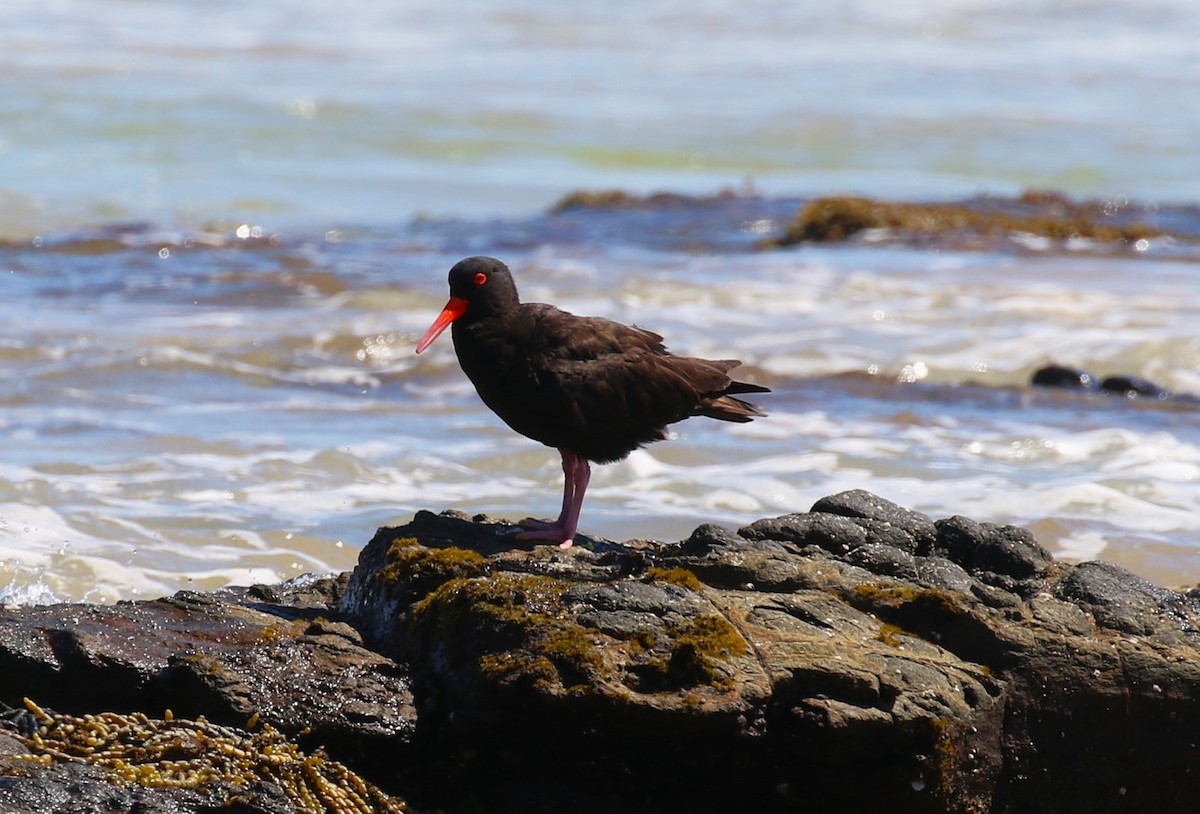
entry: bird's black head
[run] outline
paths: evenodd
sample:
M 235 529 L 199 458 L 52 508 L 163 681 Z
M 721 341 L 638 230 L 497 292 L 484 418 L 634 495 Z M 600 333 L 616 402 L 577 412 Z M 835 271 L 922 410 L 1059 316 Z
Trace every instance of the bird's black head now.
M 501 316 L 516 309 L 519 304 L 518 294 L 510 272 L 506 265 L 497 259 L 477 255 L 458 262 L 449 272 L 450 299 L 441 313 L 417 345 L 416 352 L 420 353 L 430 344 L 451 324 L 457 321 L 464 325 L 493 316 Z
M 449 278 L 450 296 L 468 301 L 464 315 L 477 319 L 514 308 L 519 302 L 517 290 L 510 271 L 504 263 L 494 258 L 483 256 L 465 258 L 450 269 Z

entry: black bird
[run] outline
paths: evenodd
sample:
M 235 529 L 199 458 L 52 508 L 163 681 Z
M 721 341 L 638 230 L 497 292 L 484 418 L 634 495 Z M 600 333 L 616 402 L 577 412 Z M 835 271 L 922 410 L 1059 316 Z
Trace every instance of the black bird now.
M 661 335 L 601 318 L 577 316 L 544 303 L 521 303 L 510 271 L 503 262 L 489 257 L 471 257 L 458 262 L 449 272 L 450 300 L 415 348 L 420 354 L 452 323 L 452 337 L 459 363 L 485 404 L 515 431 L 560 451 L 565 481 L 561 514 L 553 524 L 527 517 L 519 523 L 527 529 L 520 538 L 556 541 L 565 549 L 572 544 L 590 475 L 590 462 L 609 463 L 621 460 L 638 447 L 667 438 L 666 426 L 696 415 L 743 423 L 766 414 L 757 406 L 733 395 L 770 392 L 766 387 L 733 380 L 728 372 L 740 364 L 739 360 L 710 360 L 672 355 L 665 349 Z

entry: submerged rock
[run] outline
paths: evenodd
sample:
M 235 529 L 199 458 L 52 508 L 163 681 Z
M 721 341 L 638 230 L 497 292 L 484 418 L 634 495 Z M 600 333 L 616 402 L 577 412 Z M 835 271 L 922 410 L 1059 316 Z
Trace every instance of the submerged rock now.
M 1031 379 L 1031 384 L 1036 387 L 1055 388 L 1109 396 L 1122 396 L 1131 400 L 1143 400 L 1149 402 L 1167 402 L 1173 405 L 1191 407 L 1200 405 L 1200 397 L 1187 393 L 1176 393 L 1143 378 L 1127 374 L 1110 375 L 1101 380 L 1085 370 L 1053 364 L 1037 369 Z
M 298 598 L 292 589 L 259 588 L 100 607 L 78 605 L 5 610 L 0 634 L 0 699 L 15 707 L 22 695 L 71 714 L 172 708 L 229 727 L 245 726 L 248 714 L 314 753 L 321 748 L 346 768 L 324 770 L 336 780 L 353 774 L 426 810 L 503 812 L 834 811 L 980 812 L 1189 810 L 1200 793 L 1191 734 L 1200 722 L 1200 599 L 1146 582 L 1111 564 L 1055 562 L 1026 530 L 955 517 L 935 520 L 866 492 L 852 491 L 822 499 L 808 511 L 759 520 L 737 531 L 706 524 L 678 544 L 589 542 L 568 550 L 520 543 L 511 524 L 482 517 L 421 512 L 403 527 L 379 530 L 351 574 Z M 59 810 L 64 768 L 0 758 L 0 799 L 13 810 Z M 214 786 L 151 800 L 152 790 L 124 785 L 110 795 L 111 810 L 213 811 Z M 288 782 L 266 772 L 258 798 L 242 789 L 238 810 L 289 810 Z M 78 783 L 112 783 L 85 760 Z
M 1097 381 L 1093 375 L 1086 370 L 1058 364 L 1050 364 L 1042 367 L 1035 371 L 1031 379 L 1031 384 L 1036 387 L 1047 387 L 1086 391 L 1094 391 L 1098 389 Z

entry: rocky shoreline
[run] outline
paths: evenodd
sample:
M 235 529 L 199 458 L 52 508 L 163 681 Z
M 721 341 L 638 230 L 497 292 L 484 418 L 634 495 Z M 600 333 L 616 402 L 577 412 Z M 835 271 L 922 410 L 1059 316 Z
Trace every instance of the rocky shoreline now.
M 7 812 L 337 812 L 402 810 L 464 812 L 870 811 L 941 812 L 1191 811 L 1200 795 L 1194 733 L 1200 729 L 1200 594 L 1161 588 L 1108 563 L 1057 563 L 1025 530 L 953 517 L 935 521 L 860 490 L 821 499 L 807 512 L 760 520 L 737 531 L 703 524 L 681 543 L 587 541 L 569 551 L 517 542 L 513 525 L 487 518 L 420 512 L 407 525 L 379 530 L 350 575 L 104 606 L 76 604 L 0 610 L 0 701 L 10 707 L 0 739 L 0 810 Z

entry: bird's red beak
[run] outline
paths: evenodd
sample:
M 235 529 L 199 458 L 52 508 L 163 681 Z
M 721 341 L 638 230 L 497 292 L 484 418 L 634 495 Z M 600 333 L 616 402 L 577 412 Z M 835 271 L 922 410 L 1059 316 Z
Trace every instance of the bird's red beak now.
M 453 322 L 466 312 L 468 305 L 468 300 L 452 296 L 442 311 L 418 343 L 416 347 L 416 353 L 420 354 L 424 350 Z

